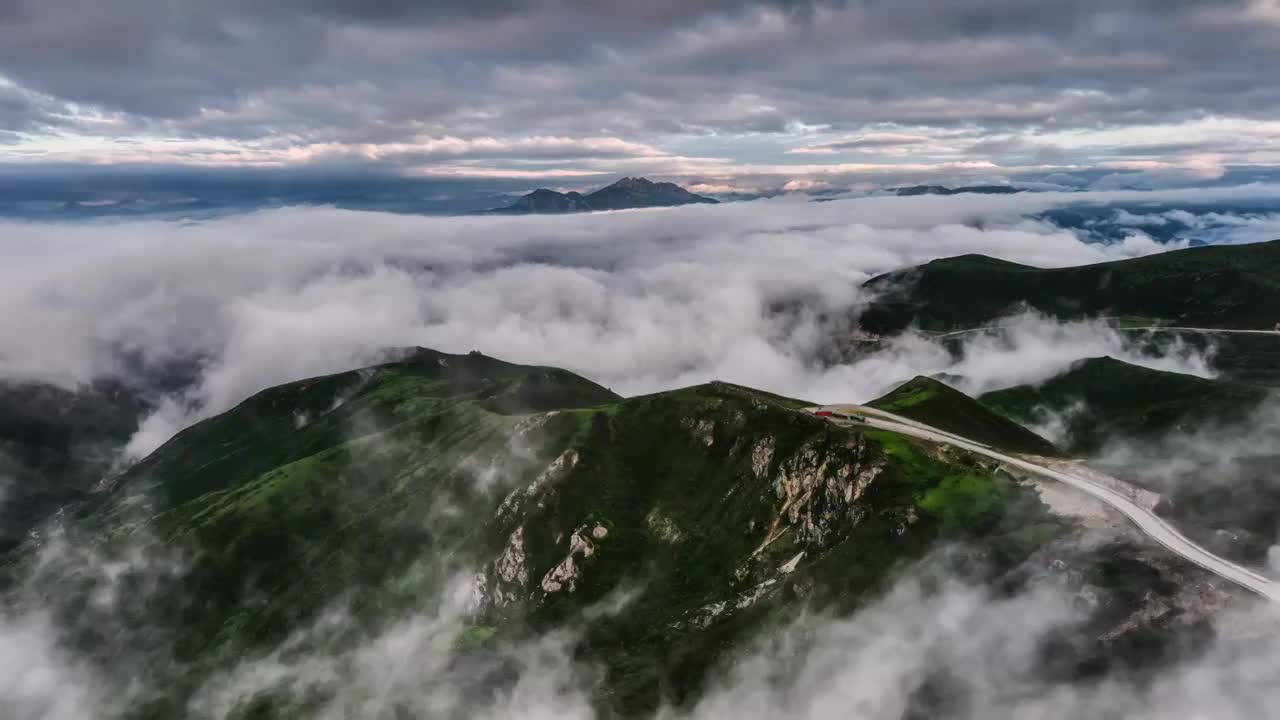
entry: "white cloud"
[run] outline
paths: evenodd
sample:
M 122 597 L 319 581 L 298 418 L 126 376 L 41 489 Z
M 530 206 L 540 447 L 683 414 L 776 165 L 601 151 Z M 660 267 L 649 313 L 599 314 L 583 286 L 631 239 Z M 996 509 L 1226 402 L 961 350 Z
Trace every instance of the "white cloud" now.
M 1027 319 L 1012 349 L 976 342 L 960 363 L 945 359 L 942 348 L 921 339 L 905 340 L 861 362 L 826 367 L 816 357 L 850 332 L 847 321 L 865 300 L 859 285 L 874 274 L 940 257 L 975 252 L 1041 266 L 1075 265 L 1165 250 L 1142 234 L 1110 246 L 1087 244 L 1071 233 L 1025 216 L 1068 202 L 1230 198 L 1224 190 L 1189 193 L 1030 194 L 1013 196 L 874 197 L 823 203 L 787 198 L 728 205 L 554 217 L 424 217 L 294 208 L 185 223 L 156 220 L 84 224 L 2 223 L 0 235 L 7 262 L 0 270 L 0 374 L 73 382 L 113 370 L 121 348 L 155 361 L 198 356 L 206 369 L 194 394 L 161 409 L 136 439 L 132 449 L 142 453 L 197 416 L 223 410 L 270 384 L 350 368 L 382 346 L 417 344 L 460 353 L 475 349 L 514 361 L 566 366 L 627 395 L 718 378 L 815 399 L 865 399 L 918 371 L 962 372 L 984 387 L 1000 374 L 1029 381 L 1088 354 L 1125 354 L 1103 327 L 1056 328 Z M 1265 186 L 1235 193 L 1275 194 Z
M 58 633 L 52 619 L 42 614 L 33 613 L 15 617 L 0 616 L 0 702 L 4 707 L 5 717 L 15 720 L 82 720 L 95 717 L 101 702 L 95 691 L 92 675 L 81 666 L 75 658 L 58 647 Z
M 1145 677 L 1118 670 L 1085 680 L 1044 675 L 1045 640 L 1085 637 L 1086 607 L 1068 586 L 1044 576 L 1020 592 L 999 595 L 928 571 L 927 562 L 901 575 L 887 592 L 846 618 L 805 614 L 728 656 L 727 672 L 711 677 L 708 689 L 687 708 L 662 707 L 653 717 L 663 720 L 762 720 L 784 716 L 807 720 L 897 720 L 941 686 L 946 693 L 931 695 L 949 717 L 972 720 L 996 717 L 1029 717 L 1052 720 L 1107 716 L 1149 719 L 1250 718 L 1262 716 L 1278 701 L 1275 647 L 1257 637 L 1274 637 L 1276 617 L 1270 607 L 1245 602 L 1218 618 L 1216 636 L 1200 656 L 1157 669 Z M 533 718 L 591 720 L 600 716 L 590 702 L 590 668 L 573 667 L 573 634 L 561 632 L 531 636 L 460 663 L 454 642 L 467 623 L 457 584 L 435 609 L 423 611 L 355 643 L 336 643 L 331 639 L 352 629 L 344 615 L 334 612 L 262 658 L 249 659 L 207 684 L 189 708 L 197 718 L 219 719 L 265 690 L 284 690 L 287 697 L 324 697 L 315 717 L 369 716 L 395 708 L 418 717 Z M 494 667 L 504 667 L 505 687 L 476 694 L 470 686 Z M 1246 635 L 1232 627 L 1251 627 Z
M 651 716 L 659 720 L 762 720 L 784 716 L 808 720 L 897 720 L 941 679 L 946 716 L 968 720 L 998 717 L 1029 717 L 1052 720 L 1105 716 L 1148 719 L 1260 718 L 1278 702 L 1275 610 L 1261 603 L 1242 602 L 1213 622 L 1216 635 L 1200 655 L 1138 677 L 1121 670 L 1086 679 L 1044 675 L 1044 640 L 1080 637 L 1087 612 L 1070 584 L 1041 573 L 1023 591 L 1000 593 L 954 580 L 928 559 L 896 576 L 888 590 L 848 616 L 803 613 L 726 656 L 725 672 L 712 674 L 706 691 L 686 708 L 664 707 Z M 574 655 L 580 625 L 625 605 L 626 592 L 613 596 L 553 632 L 502 637 L 481 652 L 460 652 L 459 637 L 471 625 L 469 576 L 464 574 L 424 597 L 417 609 L 380 627 L 371 629 L 337 606 L 268 651 L 242 656 L 202 680 L 185 710 L 199 720 L 227 720 L 267 693 L 286 702 L 308 700 L 308 716 L 324 720 L 400 713 L 423 718 L 469 717 L 484 720 L 546 719 L 591 720 L 601 717 L 591 699 L 595 669 Z M 105 720 L 153 690 L 154 676 L 109 673 L 62 647 L 65 632 L 45 612 L 0 617 L 0 703 L 14 720 Z M 111 573 L 94 566 L 91 552 L 61 570 L 109 581 Z M 101 630 L 132 616 L 120 604 L 108 603 L 95 618 Z M 129 645 L 121 645 L 113 658 L 128 668 L 146 668 Z M 130 602 L 143 604 L 163 587 L 146 586 Z M 167 639 L 168 627 L 134 628 Z
M 873 361 L 884 357 L 899 358 L 902 366 L 888 375 L 892 377 L 909 368 L 923 374 L 947 373 L 959 376 L 956 385 L 968 394 L 977 395 L 1018 385 L 1038 383 L 1066 371 L 1081 358 L 1111 356 L 1129 363 L 1159 370 L 1209 377 L 1214 374 L 1203 354 L 1176 342 L 1163 348 L 1157 354 L 1139 347 L 1127 337 L 1099 321 L 1087 321 L 1060 323 L 1034 313 L 1027 313 L 1004 320 L 998 330 L 973 334 L 967 337 L 959 360 L 944 351 L 938 343 L 917 335 L 907 335 L 895 340 L 888 351 L 872 357 Z

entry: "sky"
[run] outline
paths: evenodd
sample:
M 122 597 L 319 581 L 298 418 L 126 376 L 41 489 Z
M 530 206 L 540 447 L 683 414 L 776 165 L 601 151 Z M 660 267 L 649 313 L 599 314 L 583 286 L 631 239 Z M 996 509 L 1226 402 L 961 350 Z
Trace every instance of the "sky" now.
M 224 0 L 5 0 L 0 3 L 0 166 L 25 172 L 86 167 L 355 171 L 422 178 L 514 179 L 555 186 L 583 186 L 623 174 L 675 179 L 705 192 L 876 186 L 922 181 L 1048 183 L 1086 171 L 1097 189 L 1205 183 L 1242 169 L 1263 172 L 1280 165 L 1280 0 L 835 0 L 648 0 L 433 0 Z

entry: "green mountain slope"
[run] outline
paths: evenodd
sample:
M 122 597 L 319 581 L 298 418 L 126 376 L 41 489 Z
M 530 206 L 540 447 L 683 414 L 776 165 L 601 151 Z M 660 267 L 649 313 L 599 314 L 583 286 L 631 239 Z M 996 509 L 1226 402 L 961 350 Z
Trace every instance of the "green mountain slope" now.
M 865 330 L 881 333 L 897 332 L 913 324 L 923 329 L 937 331 L 977 327 L 1027 307 L 1060 319 L 1102 316 L 1144 319 L 1194 327 L 1271 329 L 1280 319 L 1280 241 L 1244 245 L 1199 247 L 1133 259 L 1071 268 L 1041 269 L 977 255 L 953 257 L 882 275 L 868 281 L 865 288 L 882 294 L 880 300 L 865 312 L 860 322 Z
M 603 709 L 632 716 L 691 698 L 725 655 L 804 606 L 848 610 L 885 583 L 896 566 L 921 556 L 940 539 L 981 542 L 969 571 L 1001 574 L 1063 530 L 1030 491 L 977 458 L 886 433 L 839 428 L 795 409 L 796 403 L 734 386 L 715 384 L 626 400 L 567 371 L 511 365 L 479 355 L 458 356 L 420 350 L 398 362 L 272 388 L 180 434 L 75 513 L 74 533 L 87 533 L 98 552 L 147 557 L 175 552 L 183 561 L 158 577 L 111 576 L 143 590 L 135 624 L 116 627 L 87 609 L 102 590 L 82 575 L 41 583 L 34 601 L 56 608 L 76 644 L 110 670 L 148 678 L 139 717 L 173 717 L 202 682 L 230 662 L 274 648 L 339 604 L 368 629 L 427 606 L 459 572 L 470 573 L 474 605 L 463 641 L 481 648 L 583 619 L 583 611 L 623 591 L 633 596 L 626 612 L 587 622 L 576 652 L 602 670 L 596 696 Z M 280 691 L 259 697 L 242 710 L 260 718 L 305 714 L 311 700 Z M 33 567 L 26 552 L 7 567 L 10 585 Z M 151 647 L 140 665 L 121 665 L 116 658 Z
M 590 406 L 620 400 L 614 393 L 564 370 L 515 365 L 475 353 L 468 355 L 451 355 L 418 348 L 399 362 L 283 385 L 256 394 L 232 411 L 186 429 L 135 467 L 121 480 L 124 486 L 143 478 L 156 483 L 166 506 L 175 506 L 212 491 L 233 488 L 266 472 L 347 442 L 393 430 L 408 419 L 445 414 L 439 425 L 463 420 L 446 415 L 456 403 L 466 401 L 467 407 L 497 417 L 554 409 Z
M 1055 456 L 1058 452 L 1053 444 L 972 398 L 935 379 L 924 377 L 917 377 L 882 397 L 868 403 L 872 407 L 902 416 L 996 448 L 1012 452 Z
M 1265 389 L 1249 385 L 1160 371 L 1128 364 L 1110 357 L 1083 360 L 1071 370 L 1038 386 L 1021 386 L 985 394 L 980 398 L 983 403 L 1020 422 L 1037 425 L 1056 415 L 1064 424 L 1064 447 L 1074 453 L 1088 453 L 1099 449 L 1110 440 L 1135 440 L 1156 438 L 1174 431 L 1189 431 L 1199 427 L 1236 422 L 1247 418 L 1270 393 Z
M 1049 513 L 1034 489 L 979 456 L 865 427 L 840 427 L 801 411 L 804 403 L 721 383 L 626 399 L 567 371 L 415 349 L 381 365 L 271 388 L 180 434 L 64 517 L 66 522 L 24 545 L 0 565 L 0 604 L 9 618 L 37 612 L 98 687 L 122 689 L 101 701 L 121 717 L 305 718 L 367 715 L 367 706 L 400 718 L 416 714 L 383 698 L 406 681 L 481 700 L 509 691 L 523 669 L 541 666 L 549 642 L 584 669 L 580 684 L 600 717 L 650 717 L 690 705 L 733 657 L 801 617 L 849 614 L 866 605 L 924 558 L 930 571 L 1012 593 L 1034 578 L 1058 573 L 1065 592 L 1086 592 L 1094 608 L 1084 641 L 1053 650 L 1055 672 L 1093 673 L 1113 662 L 1148 662 L 1174 643 L 1171 615 L 1131 621 L 1144 604 L 1178 591 L 1165 573 L 1187 573 L 1148 548 L 1072 541 L 1077 525 Z M 978 404 L 930 381 L 915 381 L 885 401 L 898 411 L 928 412 L 927 421 L 979 423 L 986 441 L 1037 444 L 1038 439 L 985 415 Z M 397 658 L 391 677 L 375 677 L 375 703 L 333 710 L 365 655 L 390 652 Z M 1127 571 L 1111 574 L 1101 559 Z

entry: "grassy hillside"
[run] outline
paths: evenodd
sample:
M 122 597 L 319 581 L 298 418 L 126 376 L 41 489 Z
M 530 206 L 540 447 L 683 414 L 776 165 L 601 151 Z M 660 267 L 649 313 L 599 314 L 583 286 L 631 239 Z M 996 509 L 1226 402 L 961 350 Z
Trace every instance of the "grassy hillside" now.
M 516 365 L 478 354 L 451 355 L 418 348 L 399 361 L 375 367 L 291 383 L 258 393 L 230 411 L 188 428 L 132 469 L 120 484 L 136 491 L 136 482 L 155 482 L 164 506 L 176 506 L 212 491 L 233 488 L 266 472 L 348 442 L 394 430 L 408 420 L 440 416 L 439 425 L 462 420 L 448 415 L 459 404 L 494 418 L 553 409 L 583 407 L 620 400 L 619 395 L 564 370 Z
M 884 396 L 868 403 L 872 407 L 918 421 L 992 447 L 1012 452 L 1055 456 L 1058 452 L 1053 444 L 979 402 L 935 379 L 924 377 L 917 377 Z
M 1107 357 L 1083 360 L 1071 370 L 1038 386 L 1020 386 L 983 395 L 980 401 L 1017 421 L 1035 425 L 1057 416 L 1064 425 L 1063 447 L 1075 453 L 1088 453 L 1099 449 L 1110 440 L 1151 439 L 1176 431 L 1189 431 L 1198 427 L 1244 420 L 1269 394 L 1269 390 L 1254 386 L 1160 371 L 1132 365 Z
M 882 293 L 882 299 L 863 314 L 861 325 L 871 332 L 893 333 L 914 324 L 924 330 L 948 330 L 980 326 L 1027 307 L 1058 318 L 1105 316 L 1145 319 L 1195 327 L 1270 329 L 1280 320 L 1280 241 L 1245 245 L 1200 247 L 1139 258 L 1071 268 L 1042 269 L 977 255 L 968 255 L 938 260 L 916 267 L 881 275 L 866 282 L 867 289 Z
M 221 667 L 277 646 L 339 605 L 369 632 L 409 613 L 423 611 L 459 571 L 471 573 L 474 607 L 459 641 L 477 653 L 571 621 L 581 626 L 574 654 L 602 669 L 594 695 L 602 710 L 631 716 L 690 699 L 725 655 L 805 606 L 848 611 L 886 582 L 894 568 L 927 552 L 940 538 L 974 543 L 966 571 L 986 577 L 1003 573 L 1062 531 L 1031 490 L 999 475 L 983 460 L 886 433 L 843 429 L 797 411 L 795 402 L 729 385 L 714 384 L 626 400 L 569 372 L 420 350 L 398 362 L 272 388 L 180 434 L 122 477 L 111 492 L 81 506 L 71 532 L 85 535 L 99 554 L 181 558 L 158 576 L 119 569 L 102 585 L 79 571 L 25 586 L 20 601 L 51 608 L 75 645 L 110 673 L 146 679 L 133 699 L 140 718 L 179 716 L 189 695 Z M 284 688 L 258 695 L 240 711 L 255 718 L 304 716 L 324 695 L 299 697 Z M 106 622 L 97 599 L 122 583 L 135 589 L 126 622 Z M 585 610 L 629 589 L 632 598 L 625 613 L 583 616 Z M 12 586 L 31 571 L 50 572 L 26 552 L 6 568 Z

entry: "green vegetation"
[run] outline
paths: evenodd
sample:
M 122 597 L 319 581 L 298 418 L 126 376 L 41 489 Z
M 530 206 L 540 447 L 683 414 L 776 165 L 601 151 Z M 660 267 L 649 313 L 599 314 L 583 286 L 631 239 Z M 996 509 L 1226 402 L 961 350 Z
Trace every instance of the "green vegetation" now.
M 1059 453 L 1051 443 L 979 402 L 937 380 L 925 377 L 917 377 L 884 396 L 867 404 L 872 407 L 902 416 L 989 446 L 1011 452 L 1054 456 Z
M 497 627 L 486 625 L 474 625 L 466 628 L 460 633 L 455 641 L 455 646 L 459 649 L 473 649 L 482 647 L 488 644 L 494 639 L 498 632 Z
M 569 372 L 419 350 L 396 363 L 275 387 L 181 433 L 121 478 L 113 491 L 78 507 L 76 528 L 99 544 L 177 553 L 186 559 L 179 574 L 156 580 L 138 633 L 113 639 L 132 648 L 158 642 L 154 628 L 180 628 L 172 647 L 144 671 L 157 688 L 142 717 L 171 717 L 200 679 L 241 658 L 276 647 L 338 605 L 361 627 L 374 628 L 428 608 L 451 577 L 475 572 L 477 605 L 451 644 L 458 653 L 481 653 L 571 621 L 583 629 L 574 654 L 603 670 L 596 693 L 602 712 L 633 716 L 690 701 L 725 655 L 805 608 L 849 612 L 891 581 L 894 571 L 947 539 L 969 547 L 964 569 L 979 579 L 1003 575 L 1061 532 L 1033 491 L 999 475 L 981 458 L 888 433 L 842 428 L 798 411 L 805 403 L 720 383 L 625 400 Z M 81 644 L 110 661 L 91 607 L 92 585 L 69 581 L 47 586 L 48 600 Z M 306 707 L 267 692 L 243 709 L 254 718 L 306 715 Z M 582 614 L 621 593 L 632 596 L 623 613 Z M 20 553 L 6 571 L 21 574 L 28 556 Z
M 1038 386 L 1020 386 L 983 395 L 980 401 L 1017 421 L 1035 425 L 1054 415 L 1064 424 L 1064 447 L 1074 453 L 1088 453 L 1100 449 L 1110 440 L 1154 439 L 1169 433 L 1240 421 L 1248 417 L 1269 394 L 1266 389 L 1231 382 L 1160 371 L 1128 364 L 1108 357 L 1084 360 L 1069 371 Z
M 900 331 L 913 324 L 925 330 L 941 331 L 984 326 L 1026 307 L 1062 319 L 1102 316 L 1154 319 L 1169 324 L 1196 327 L 1270 329 L 1280 320 L 1280 240 L 1266 243 L 1201 247 L 1132 259 L 1071 268 L 1042 269 L 972 254 L 933 261 L 921 266 L 882 275 L 867 281 L 866 288 L 882 293 L 881 300 L 864 313 L 860 322 L 865 330 L 886 334 Z
M 924 495 L 919 504 L 922 509 L 941 518 L 946 525 L 962 527 L 970 526 L 975 518 L 979 519 L 1003 509 L 1004 492 L 1008 486 L 997 483 L 991 476 L 974 474 L 947 478 Z
M 362 437 L 374 436 L 406 422 L 430 417 L 437 426 L 452 423 L 449 412 L 457 406 L 503 416 L 561 408 L 583 407 L 616 401 L 620 397 L 593 383 L 560 369 L 518 366 L 478 354 L 451 355 L 418 348 L 401 362 L 283 385 L 258 393 L 232 410 L 185 430 L 132 469 L 120 486 L 136 490 L 131 484 L 139 479 L 155 480 L 164 506 L 176 506 L 214 490 L 227 489 L 261 476 L 267 471 Z

